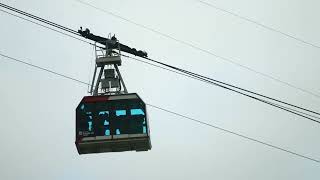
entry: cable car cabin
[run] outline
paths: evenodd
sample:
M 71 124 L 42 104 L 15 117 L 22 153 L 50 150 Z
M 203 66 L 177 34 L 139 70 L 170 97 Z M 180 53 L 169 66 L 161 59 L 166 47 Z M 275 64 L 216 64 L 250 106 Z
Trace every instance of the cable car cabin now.
M 84 154 L 108 152 L 134 151 L 147 151 L 151 149 L 151 145 L 147 115 L 145 103 L 142 100 L 135 92 L 131 94 L 105 95 L 103 96 L 87 96 L 82 99 L 76 110 L 76 141 L 75 143 L 79 154 Z

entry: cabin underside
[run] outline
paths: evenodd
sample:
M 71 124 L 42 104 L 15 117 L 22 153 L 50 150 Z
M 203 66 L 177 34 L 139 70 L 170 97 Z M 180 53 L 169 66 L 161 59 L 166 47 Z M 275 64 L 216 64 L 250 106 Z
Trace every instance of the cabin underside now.
M 76 146 L 79 154 L 101 153 L 106 152 L 113 152 L 134 151 L 147 151 L 151 149 L 151 144 L 149 136 L 145 134 L 122 134 L 120 135 L 104 136 L 90 137 L 84 138 L 77 142 L 76 141 Z

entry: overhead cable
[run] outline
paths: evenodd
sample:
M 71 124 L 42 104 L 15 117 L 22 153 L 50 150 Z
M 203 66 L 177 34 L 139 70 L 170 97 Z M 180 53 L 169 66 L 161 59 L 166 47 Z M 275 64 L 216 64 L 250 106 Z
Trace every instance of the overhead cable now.
M 279 100 L 262 94 L 261 93 L 257 93 L 231 84 L 227 83 L 211 78 L 195 73 L 179 68 L 153 59 L 146 57 L 143 58 L 153 62 L 173 69 L 178 71 L 189 75 L 192 76 L 213 82 L 225 85 L 243 91 L 259 96 L 264 98 L 288 105 L 302 110 L 310 112 L 315 114 L 320 115 L 320 113 L 295 105 Z
M 24 20 L 30 22 L 39 26 L 41 26 L 48 29 L 59 33 L 64 35 L 75 39 L 91 45 L 95 45 L 94 44 L 79 38 L 63 32 L 55 29 L 48 26 L 46 26 L 42 24 L 36 22 L 23 17 L 17 15 L 6 11 L 1 9 L 0 10 L 0 11 L 5 13 L 16 17 Z
M 319 123 L 320 123 L 320 121 L 310 118 L 311 117 L 318 119 L 320 119 L 320 117 L 312 115 L 290 108 L 268 101 L 244 93 L 240 91 L 242 91 L 268 99 L 274 101 L 302 110 L 319 115 L 320 115 L 320 113 L 304 108 L 273 98 L 242 88 L 233 85 L 220 81 L 210 78 L 194 73 L 163 63 L 155 60 L 151 60 L 151 61 L 156 63 L 161 65 L 153 64 L 142 60 L 140 59 L 125 55 L 122 55 L 122 56 L 153 66 L 185 76 L 213 85 L 221 87 L 228 90 L 233 91 L 240 94 L 259 101 L 270 105 L 281 109 L 297 115 L 313 121 Z M 241 90 L 239 91 L 235 90 L 233 89 L 236 89 Z M 150 58 L 146 58 L 144 59 L 149 59 L 150 60 Z
M 309 117 L 315 117 L 313 118 L 319 119 L 319 117 L 315 116 L 283 106 L 264 100 L 248 94 L 244 93 L 245 92 L 255 95 L 287 105 L 291 106 L 295 108 L 310 112 L 315 114 L 320 115 L 320 113 L 298 106 L 273 98 L 267 96 L 251 91 L 220 81 L 210 78 L 188 71 L 157 61 L 149 58 L 145 58 L 145 59 L 172 69 L 177 71 L 170 71 L 177 73 L 181 75 L 185 75 L 192 78 L 208 83 L 212 85 L 218 86 L 223 88 L 237 93 L 248 97 L 253 99 L 267 104 L 278 108 L 286 111 L 315 122 L 320 123 L 320 121 L 314 119 Z M 128 56 L 124 56 L 126 57 L 137 60 L 141 62 L 142 61 L 138 59 L 133 57 Z M 160 66 L 162 69 L 169 70 L 166 68 L 164 68 Z M 146 63 L 149 64 L 151 63 Z M 234 90 L 237 89 L 239 90 Z
M 195 76 L 178 71 L 164 67 L 160 65 L 154 64 L 147 61 L 143 60 L 133 57 L 127 55 L 121 54 L 121 56 L 137 61 L 142 63 L 147 64 L 151 66 L 175 73 L 190 78 L 207 83 L 212 85 L 216 85 L 213 83 L 203 79 L 204 78 L 199 78 Z M 309 110 L 295 105 L 287 103 L 283 101 L 278 100 L 264 95 L 256 93 L 252 91 L 247 90 L 230 84 L 225 83 L 221 81 L 217 81 L 217 83 L 221 82 L 221 84 L 239 89 L 247 92 L 251 92 L 252 94 L 267 98 L 268 99 L 276 101 L 296 108 L 314 113 L 319 115 L 319 113 L 314 111 Z M 318 119 L 320 119 L 320 117 L 303 112 L 292 108 L 286 107 L 278 104 L 274 104 L 284 108 L 285 108 L 289 110 L 294 111 L 301 114 Z M 205 77 L 204 75 L 203 77 Z M 210 78 L 209 79 L 210 81 Z
M 245 135 L 229 130 L 220 127 L 212 124 L 201 121 L 197 119 L 193 118 L 187 116 L 173 111 L 162 108 L 161 107 L 149 104 L 146 104 L 149 106 L 174 115 L 196 122 L 203 125 L 209 126 L 209 127 L 217 129 L 226 133 L 234 135 L 242 138 L 251 141 L 276 149 L 293 155 L 319 163 L 320 163 L 320 160 L 316 159 L 315 158 L 300 154 L 295 152 L 278 146 L 262 141 Z
M 50 25 L 55 27 L 66 31 L 75 35 L 76 35 L 80 36 L 78 32 L 72 29 L 60 25 L 45 19 L 39 17 L 26 12 L 20 10 L 4 4 L 2 3 L 0 3 L 0 7 L 2 7 L 10 10 L 20 14 L 28 17 L 39 21 Z
M 11 57 L 0 52 L 0 56 L 4 57 L 5 58 L 16 62 L 21 63 L 25 65 L 30 66 L 37 69 L 48 72 L 55 75 L 75 81 L 79 83 L 87 85 L 92 85 L 90 84 L 85 82 L 71 77 L 55 71 L 51 70 L 47 68 L 42 67 L 37 65 L 35 65 L 26 61 L 20 60 L 16 58 Z
M 195 0 L 207 6 L 223 12 L 233 16 L 241 19 L 259 26 L 263 28 L 280 34 L 286 37 L 297 41 L 302 43 L 313 47 L 316 48 L 320 49 L 320 46 L 297 37 L 284 32 L 277 29 L 264 24 L 254 20 L 240 15 L 233 12 L 217 6 L 210 3 L 206 1 L 200 0 Z
M 274 149 L 302 158 L 308 160 L 318 163 L 320 163 L 320 160 L 317 159 L 310 156 L 304 155 L 300 153 L 295 152 L 282 147 L 271 144 L 245 135 L 238 133 L 234 131 L 228 130 L 224 128 L 208 123 L 201 121 L 197 119 L 193 118 L 187 116 L 158 106 L 147 103 L 146 104 L 151 107 L 183 118 L 189 120 L 193 121 L 198 123 L 224 132 L 233 135 L 240 137 L 240 138 L 248 140 Z M 37 65 L 35 65 L 19 59 L 11 57 L 0 52 L 0 56 L 1 56 L 7 59 L 12 60 L 16 62 L 42 70 L 67 79 L 72 80 L 81 84 L 88 85 L 87 83 L 82 81 L 63 74 L 54 71 Z

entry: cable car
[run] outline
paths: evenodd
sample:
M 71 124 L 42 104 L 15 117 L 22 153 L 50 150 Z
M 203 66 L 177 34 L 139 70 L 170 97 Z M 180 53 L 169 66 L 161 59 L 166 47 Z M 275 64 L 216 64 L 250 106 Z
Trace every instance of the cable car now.
M 136 93 L 130 94 L 113 95 L 99 96 L 87 96 L 82 99 L 76 110 L 76 144 L 79 154 L 97 153 L 106 152 L 114 152 L 129 151 L 133 150 L 138 151 L 146 151 L 152 148 L 151 147 L 148 118 L 146 112 L 146 105 Z
M 98 47 L 95 43 L 95 68 L 91 85 L 90 92 L 91 96 L 84 96 L 76 109 L 76 138 L 75 143 L 79 154 L 85 154 L 109 152 L 136 151 L 147 151 L 151 149 L 150 132 L 146 105 L 140 97 L 135 93 L 128 93 L 127 89 L 118 67 L 122 65 L 120 48 L 125 52 L 142 57 L 146 57 L 147 53 L 131 48 L 120 43 L 114 36 L 110 39 L 94 35 L 87 29 L 83 32 L 81 28 L 78 32 L 83 36 L 105 46 L 106 47 Z

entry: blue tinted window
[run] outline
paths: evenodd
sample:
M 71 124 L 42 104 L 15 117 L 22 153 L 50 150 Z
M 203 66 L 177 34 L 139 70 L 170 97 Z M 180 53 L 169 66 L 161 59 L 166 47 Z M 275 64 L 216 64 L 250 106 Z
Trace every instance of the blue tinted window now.
M 98 115 L 104 115 L 108 114 L 109 116 L 109 112 L 107 111 L 100 111 Z
M 116 110 L 116 116 L 126 115 L 126 110 Z
M 108 136 L 110 135 L 110 130 L 108 129 L 106 130 L 105 131 L 105 135 Z
M 117 135 L 121 134 L 119 129 L 116 129 L 116 135 Z
M 145 115 L 142 109 L 131 109 L 131 115 Z
M 109 121 L 105 120 L 104 123 L 105 127 L 107 125 L 109 125 Z
M 88 124 L 88 130 L 91 131 L 92 131 L 92 121 L 89 121 Z
M 143 126 L 143 133 L 146 134 L 147 133 L 147 129 L 146 126 Z

